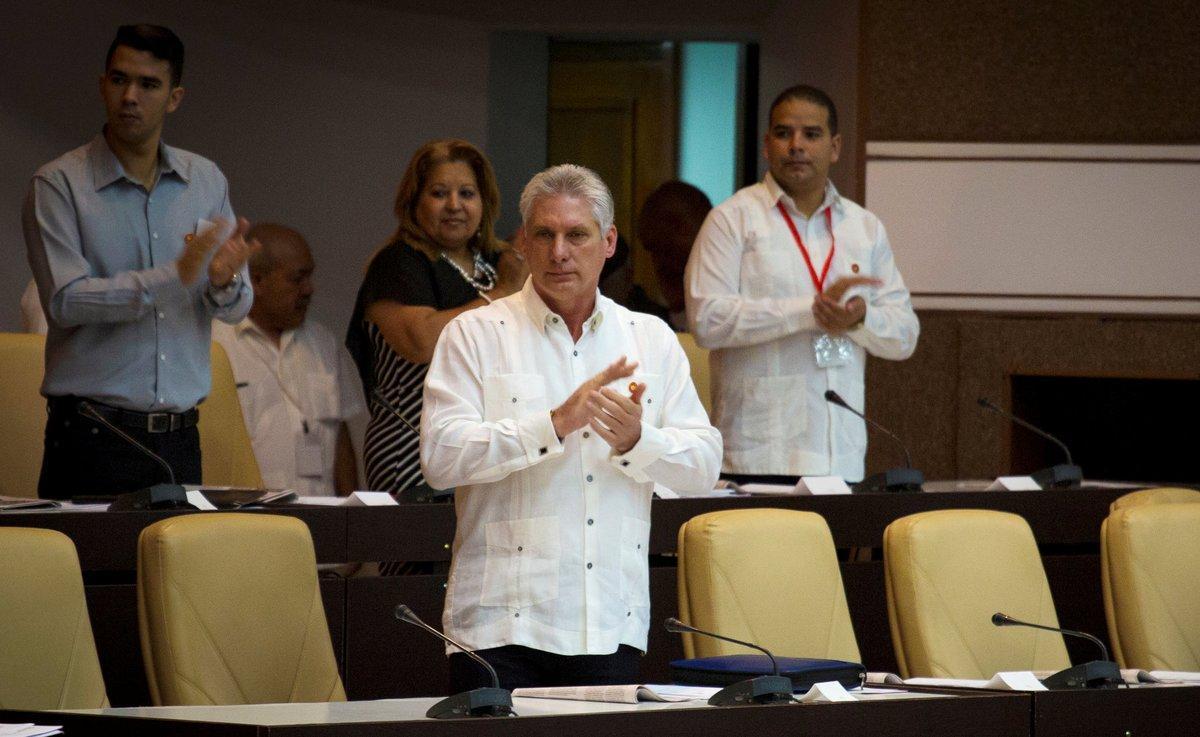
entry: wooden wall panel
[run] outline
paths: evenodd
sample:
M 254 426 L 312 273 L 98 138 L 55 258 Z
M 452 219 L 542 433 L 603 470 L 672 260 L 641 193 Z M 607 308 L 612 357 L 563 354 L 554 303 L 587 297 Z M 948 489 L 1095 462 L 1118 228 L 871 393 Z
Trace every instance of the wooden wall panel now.
M 1011 469 L 1012 426 L 997 417 L 986 414 L 975 402 L 984 396 L 1010 409 L 1012 375 L 1105 377 L 1200 380 L 1200 319 L 1126 316 L 989 314 L 968 312 L 920 311 L 922 333 L 916 354 L 905 363 L 870 359 L 867 380 L 867 408 L 872 417 L 901 436 L 910 445 L 915 465 L 923 470 L 927 479 L 989 478 L 1008 473 L 1028 473 L 1031 469 Z M 898 463 L 892 443 L 882 434 L 870 431 L 866 473 L 879 471 Z M 1170 405 L 1149 409 L 1160 420 L 1142 427 L 1113 426 L 1112 432 L 1169 432 L 1180 420 Z M 1154 479 L 1153 468 L 1148 467 L 1144 479 Z M 1199 467 L 1190 482 L 1200 481 Z
M 866 140 L 922 141 L 1191 143 L 1200 140 L 1200 62 L 1200 5 L 1192 0 L 1150 0 L 1134 3 L 1105 0 L 953 0 L 863 0 L 864 94 L 867 121 Z

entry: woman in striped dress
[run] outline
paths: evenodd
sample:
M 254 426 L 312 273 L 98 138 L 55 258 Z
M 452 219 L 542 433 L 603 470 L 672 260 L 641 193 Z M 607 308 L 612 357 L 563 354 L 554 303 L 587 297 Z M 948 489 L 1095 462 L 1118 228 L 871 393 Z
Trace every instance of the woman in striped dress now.
M 377 396 L 398 410 L 414 428 L 420 425 L 422 384 L 439 334 L 455 315 L 520 290 L 527 273 L 523 261 L 494 236 L 494 223 L 499 214 L 499 197 L 492 166 L 475 146 L 455 138 L 428 142 L 413 155 L 397 192 L 394 209 L 400 225 L 390 240 L 372 256 L 358 296 L 346 343 L 358 366 L 372 412 L 363 446 L 368 489 L 395 492 L 425 483 L 419 467 L 419 438 Z

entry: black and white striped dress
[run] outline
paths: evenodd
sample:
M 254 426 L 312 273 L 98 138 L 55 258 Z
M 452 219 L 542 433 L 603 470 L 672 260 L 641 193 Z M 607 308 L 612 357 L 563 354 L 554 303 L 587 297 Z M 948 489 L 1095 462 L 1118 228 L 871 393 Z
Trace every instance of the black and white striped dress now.
M 400 423 L 390 411 L 374 402 L 371 409 L 371 417 L 365 433 L 364 458 L 368 489 L 394 491 L 410 488 L 424 482 L 419 463 L 419 438 L 407 427 Z M 392 350 L 375 324 L 367 322 L 366 331 L 373 351 L 375 383 L 383 397 L 401 412 L 412 426 L 419 427 L 422 405 L 422 387 L 429 364 L 412 364 Z
M 423 254 L 404 243 L 395 242 L 382 249 L 371 262 L 359 293 L 347 338 L 347 347 L 357 363 L 367 398 L 375 388 L 415 427 L 419 427 L 422 402 L 422 389 L 428 365 L 411 363 L 396 353 L 386 341 L 378 327 L 365 319 L 366 308 L 378 301 L 388 300 L 411 306 L 429 306 L 440 310 L 458 307 L 476 298 L 478 294 L 453 267 L 441 261 L 431 261 Z M 377 402 L 368 399 L 372 414 L 366 430 L 364 449 L 367 489 L 396 492 L 424 483 L 419 463 L 419 438 L 389 411 Z

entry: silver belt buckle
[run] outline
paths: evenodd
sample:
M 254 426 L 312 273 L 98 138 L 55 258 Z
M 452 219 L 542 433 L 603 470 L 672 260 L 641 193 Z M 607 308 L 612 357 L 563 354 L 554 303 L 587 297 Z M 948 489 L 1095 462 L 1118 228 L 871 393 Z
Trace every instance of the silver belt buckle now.
M 158 434 L 168 432 L 172 429 L 172 415 L 168 413 L 150 413 L 147 417 L 147 431 L 152 434 Z

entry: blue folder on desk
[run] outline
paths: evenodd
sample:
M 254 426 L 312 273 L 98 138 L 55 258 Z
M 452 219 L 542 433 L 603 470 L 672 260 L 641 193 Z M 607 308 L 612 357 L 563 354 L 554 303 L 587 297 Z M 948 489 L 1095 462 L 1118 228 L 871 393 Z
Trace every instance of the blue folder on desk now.
M 675 682 L 682 684 L 724 687 L 749 678 L 773 674 L 770 660 L 764 655 L 743 654 L 676 660 L 670 663 L 672 677 Z M 780 674 L 791 679 L 795 692 L 805 692 L 814 684 L 820 682 L 837 681 L 847 688 L 854 688 L 862 685 L 867 671 L 862 664 L 841 660 L 777 657 Z

